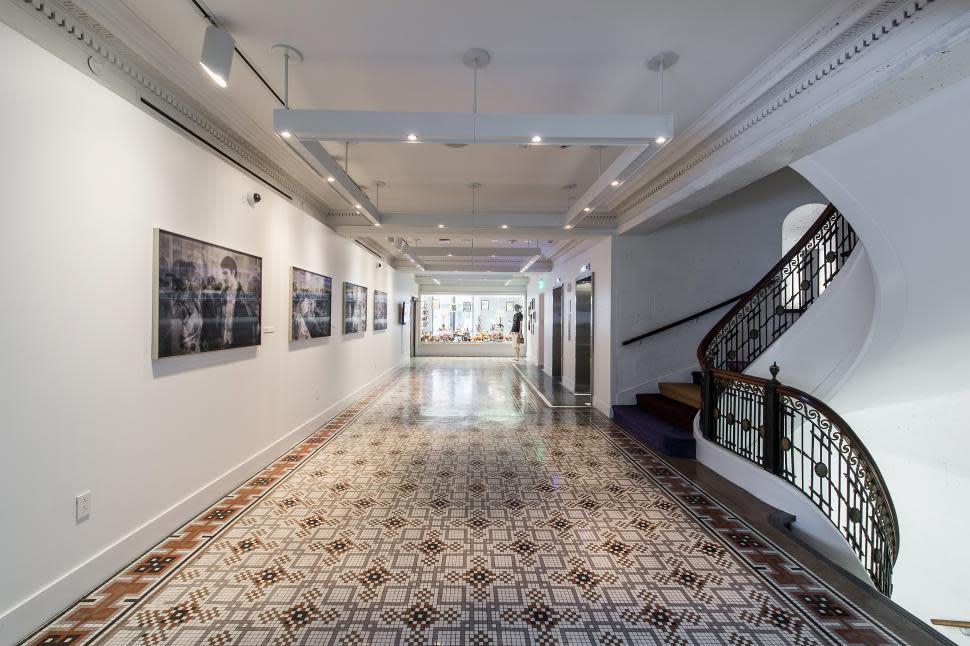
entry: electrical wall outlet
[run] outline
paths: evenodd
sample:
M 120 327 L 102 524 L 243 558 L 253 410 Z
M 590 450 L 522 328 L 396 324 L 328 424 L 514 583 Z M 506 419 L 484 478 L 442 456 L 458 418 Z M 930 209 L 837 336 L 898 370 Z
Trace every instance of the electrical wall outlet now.
M 76 496 L 76 522 L 80 522 L 88 518 L 91 512 L 91 491 L 86 491 Z

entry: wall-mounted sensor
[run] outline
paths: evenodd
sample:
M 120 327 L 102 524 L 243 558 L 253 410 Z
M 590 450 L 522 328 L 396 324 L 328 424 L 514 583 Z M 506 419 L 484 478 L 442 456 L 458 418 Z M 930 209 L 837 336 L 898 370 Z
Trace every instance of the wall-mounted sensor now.
M 249 192 L 247 195 L 247 201 L 251 207 L 255 207 L 259 203 L 260 203 L 262 199 L 261 195 L 257 192 Z

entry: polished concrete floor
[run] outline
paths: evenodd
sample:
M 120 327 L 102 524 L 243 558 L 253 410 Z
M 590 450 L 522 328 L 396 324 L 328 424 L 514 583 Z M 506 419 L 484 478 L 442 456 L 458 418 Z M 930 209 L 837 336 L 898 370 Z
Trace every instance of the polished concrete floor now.
M 31 643 L 168 644 L 473 645 L 644 645 L 893 644 L 901 642 L 854 603 L 802 567 L 768 538 L 592 410 L 549 408 L 507 359 L 440 359 L 418 360 L 83 599 L 34 636 Z

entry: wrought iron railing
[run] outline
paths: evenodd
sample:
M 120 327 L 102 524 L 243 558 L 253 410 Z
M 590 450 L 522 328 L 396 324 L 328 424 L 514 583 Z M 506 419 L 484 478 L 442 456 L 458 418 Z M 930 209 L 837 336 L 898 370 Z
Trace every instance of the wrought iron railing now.
M 786 331 L 828 286 L 844 265 L 859 239 L 849 224 L 830 204 L 817 221 L 775 268 L 761 281 L 715 326 L 702 343 L 703 354 L 708 365 L 718 369 L 741 372 Z
M 843 217 L 830 205 L 805 235 L 765 277 L 708 333 L 697 352 L 703 373 L 701 427 L 706 438 L 781 477 L 804 493 L 834 524 L 860 560 L 878 590 L 889 596 L 892 590 L 892 570 L 899 548 L 898 522 L 889 492 L 874 460 L 848 424 L 824 403 L 808 394 L 777 382 L 778 366 L 772 365 L 770 381 L 741 373 L 813 303 L 841 269 L 857 243 L 857 236 Z

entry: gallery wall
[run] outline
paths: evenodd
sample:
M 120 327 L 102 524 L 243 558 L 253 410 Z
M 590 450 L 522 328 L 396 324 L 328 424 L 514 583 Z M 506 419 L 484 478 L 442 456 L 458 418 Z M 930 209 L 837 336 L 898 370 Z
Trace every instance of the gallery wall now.
M 626 235 L 617 237 L 614 244 L 614 324 L 613 351 L 615 358 L 615 404 L 633 404 L 637 393 L 656 392 L 659 381 L 690 381 L 690 371 L 697 370 L 696 350 L 701 340 L 730 306 L 726 306 L 697 319 L 627 346 L 622 345 L 623 341 L 704 310 L 749 290 L 781 257 L 783 220 L 790 212 L 801 205 L 825 201 L 820 192 L 791 169 L 782 169 L 649 235 Z
M 0 289 L 5 297 L 0 329 L 6 345 L 0 356 L 0 407 L 4 412 L 0 474 L 5 495 L 0 500 L 0 643 L 13 643 L 298 442 L 407 359 L 406 329 L 397 323 L 397 303 L 418 292 L 412 277 L 395 271 L 266 188 L 1 24 L 0 58 L 18 63 L 0 69 L 0 138 L 3 142 L 0 171 L 4 229 L 0 241 Z M 153 227 L 161 228 L 262 257 L 262 345 L 158 360 L 151 359 Z M 289 270 L 292 265 L 333 277 L 333 336 L 297 343 L 289 342 Z M 389 329 L 374 332 L 371 312 L 366 333 L 342 335 L 341 296 L 345 280 L 389 293 Z M 75 522 L 75 496 L 91 491 L 91 518 Z M 264 200 L 252 209 L 245 196 L 256 189 Z

